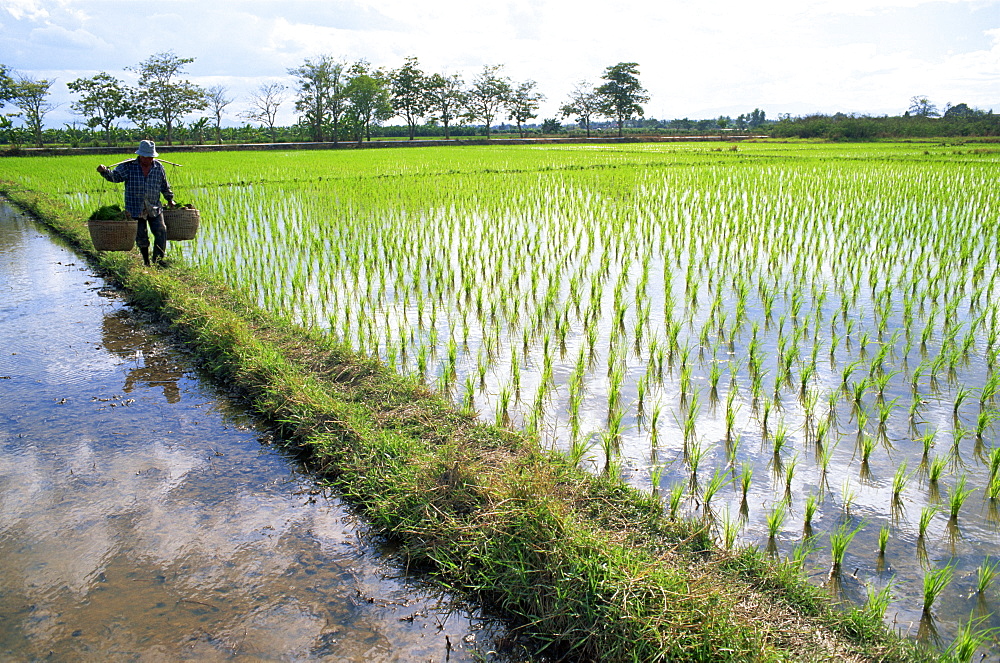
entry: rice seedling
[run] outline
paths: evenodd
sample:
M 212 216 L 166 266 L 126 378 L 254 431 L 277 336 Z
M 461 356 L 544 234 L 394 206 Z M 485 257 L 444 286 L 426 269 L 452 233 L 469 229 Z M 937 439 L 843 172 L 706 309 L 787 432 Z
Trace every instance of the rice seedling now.
M 649 423 L 650 439 L 650 444 L 653 449 L 655 449 L 659 446 L 660 422 L 662 415 L 662 403 L 658 400 L 654 405 L 651 414 Z
M 814 433 L 814 441 L 819 449 L 823 449 L 829 435 L 830 428 L 831 424 L 828 418 L 823 418 L 817 422 Z
M 764 400 L 761 406 L 760 414 L 761 436 L 763 440 L 769 439 L 769 429 L 768 424 L 771 413 L 775 406 L 775 401 L 770 399 L 764 399 Z
M 736 398 L 736 392 L 731 389 L 727 395 L 725 412 L 726 440 L 732 440 L 737 422 L 737 415 L 739 407 L 735 404 Z
M 726 550 L 732 550 L 740 531 L 741 527 L 740 519 L 733 519 L 727 506 L 725 514 L 721 520 L 721 539 L 722 547 Z
M 925 539 L 927 530 L 933 518 L 939 512 L 939 507 L 935 505 L 922 507 L 918 523 L 918 538 L 921 540 Z
M 668 504 L 670 517 L 675 519 L 678 518 L 679 514 L 680 505 L 683 499 L 685 491 L 685 487 L 681 482 L 673 486 L 670 491 L 668 497 Z
M 588 454 L 594 445 L 593 441 L 586 437 L 578 435 L 572 439 L 567 455 L 570 462 L 575 466 L 579 465 L 586 459 Z
M 1000 447 L 995 447 L 988 452 L 987 461 L 989 476 L 991 480 L 1000 476 Z
M 698 473 L 702 460 L 706 458 L 708 453 L 707 446 L 703 445 L 696 440 L 692 440 L 687 449 L 687 453 L 685 459 L 689 469 L 690 477 L 690 483 L 693 489 L 698 484 Z
M 950 454 L 952 458 L 956 463 L 960 460 L 961 454 L 961 445 L 963 441 L 970 433 L 970 431 L 960 425 L 956 425 L 952 431 L 952 442 Z
M 996 640 L 997 628 L 978 628 L 982 620 L 970 618 L 958 627 L 955 638 L 952 643 L 944 653 L 942 659 L 959 663 L 971 663 L 977 653 L 992 640 Z M 985 660 L 985 653 L 981 656 L 980 661 Z
M 993 403 L 997 394 L 1000 389 L 1000 373 L 994 371 L 990 371 L 980 389 L 979 406 L 982 411 L 988 403 Z
M 858 381 L 851 384 L 850 389 L 851 400 L 856 410 L 860 410 L 863 405 L 863 399 L 869 385 L 869 379 L 866 377 Z
M 796 543 L 793 549 L 789 560 L 794 569 L 799 572 L 803 571 L 807 557 L 816 550 L 816 545 L 813 537 L 807 536 Z
M 699 411 L 697 400 L 689 405 L 686 412 L 683 416 L 683 419 L 678 419 L 677 415 L 674 416 L 675 420 L 682 431 L 683 440 L 686 447 L 693 443 L 696 437 L 696 427 Z
M 783 421 L 779 421 L 772 436 L 772 446 L 774 457 L 776 458 L 780 457 L 781 453 L 789 442 L 789 433 Z
M 872 451 L 877 447 L 877 441 L 874 437 L 861 431 L 859 439 L 859 450 L 861 454 L 862 465 L 868 465 Z
M 893 477 L 892 486 L 892 496 L 894 500 L 899 500 L 902 493 L 912 475 L 912 474 L 907 473 L 907 464 L 905 460 L 898 465 Z
M 621 451 L 622 435 L 625 428 L 623 422 L 624 413 L 620 411 L 609 413 L 607 429 L 600 436 L 600 440 L 605 459 L 605 472 L 610 472 L 613 463 L 619 458 Z
M 791 487 L 798 461 L 798 455 L 796 454 L 784 467 L 784 474 L 785 496 L 786 501 L 791 502 L 792 492 Z
M 947 465 L 947 458 L 939 456 L 935 456 L 931 461 L 928 467 L 928 481 L 933 485 L 937 484 L 942 475 L 943 475 Z
M 702 502 L 706 516 L 710 511 L 710 504 L 713 497 L 724 487 L 732 482 L 732 478 L 729 475 L 727 468 L 719 466 L 705 485 L 702 494 Z
M 858 532 L 863 528 L 860 525 L 852 530 L 846 522 L 840 525 L 836 530 L 830 533 L 831 563 L 830 575 L 835 576 L 840 573 L 845 554 L 850 543 Z
M 892 582 L 890 582 L 877 591 L 872 584 L 866 585 L 866 596 L 865 611 L 881 622 L 885 618 L 885 614 L 892 600 Z
M 752 484 L 753 472 L 753 467 L 747 464 L 743 464 L 741 470 L 739 481 L 743 500 L 746 501 L 748 492 Z
M 929 615 L 934 603 L 952 581 L 953 575 L 953 568 L 950 564 L 938 569 L 929 571 L 925 573 L 923 580 L 923 613 Z
M 663 472 L 665 468 L 663 465 L 654 462 L 649 468 L 651 489 L 652 494 L 654 497 L 659 495 L 659 487 Z
M 967 399 L 972 396 L 973 392 L 972 388 L 963 386 L 957 389 L 953 398 L 953 417 L 958 420 L 960 409 Z
M 976 592 L 981 595 L 985 593 L 992 584 L 994 580 L 1000 573 L 1000 560 L 991 561 L 987 556 L 977 568 L 976 579 Z
M 775 540 L 783 525 L 787 516 L 787 511 L 784 502 L 776 502 L 767 513 L 766 518 L 766 522 L 769 540 Z
M 930 450 L 934 447 L 936 435 L 936 430 L 928 428 L 924 430 L 924 431 L 920 438 L 922 450 L 922 458 L 927 459 Z
M 993 476 L 989 478 L 986 491 L 987 491 L 987 498 L 993 502 L 1000 499 L 1000 477 Z
M 957 521 L 960 510 L 968 497 L 971 493 L 975 492 L 975 488 L 966 489 L 966 476 L 963 474 L 949 492 L 948 499 L 950 519 L 953 522 Z
M 711 394 L 717 394 L 718 390 L 719 380 L 721 379 L 722 371 L 719 364 L 715 359 L 710 362 L 710 370 L 708 378 Z
M 996 410 L 982 409 L 978 412 L 975 430 L 975 437 L 978 443 L 982 443 L 987 432 L 994 422 L 1000 415 Z
M 471 376 L 468 376 L 463 384 L 462 407 L 461 405 L 462 412 L 470 416 L 475 415 L 475 395 L 476 385 Z
M 817 511 L 819 499 L 814 493 L 807 496 L 804 505 L 803 517 L 804 519 L 804 526 L 810 527 Z
M 852 487 L 849 479 L 845 478 L 841 488 L 842 507 L 843 511 L 846 515 L 850 515 L 852 505 L 857 496 L 856 492 Z
M 897 404 L 898 398 L 885 402 L 881 399 L 876 405 L 878 420 L 877 425 L 878 433 L 883 439 L 887 439 L 887 432 L 889 420 Z
M 817 459 L 820 465 L 821 477 L 824 481 L 828 473 L 830 462 L 839 443 L 839 440 L 832 443 L 828 444 L 821 449 L 819 451 Z
M 890 530 L 889 526 L 884 525 L 879 529 L 878 540 L 878 552 L 879 556 L 884 556 L 891 530 Z

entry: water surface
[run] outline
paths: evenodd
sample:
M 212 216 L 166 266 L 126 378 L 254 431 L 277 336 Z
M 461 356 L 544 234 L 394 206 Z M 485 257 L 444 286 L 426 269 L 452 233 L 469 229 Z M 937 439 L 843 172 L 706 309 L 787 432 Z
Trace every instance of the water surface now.
M 153 332 L 103 279 L 6 205 L 0 208 L 0 606 L 0 658 L 7 660 L 223 660 L 452 661 L 491 660 L 502 633 L 496 626 L 399 571 L 338 499 L 323 493 L 251 420 L 197 374 L 191 358 Z

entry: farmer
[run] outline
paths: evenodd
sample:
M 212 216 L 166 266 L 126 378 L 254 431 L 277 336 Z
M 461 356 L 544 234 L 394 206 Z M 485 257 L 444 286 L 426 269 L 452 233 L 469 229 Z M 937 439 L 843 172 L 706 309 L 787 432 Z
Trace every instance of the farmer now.
M 136 152 L 138 158 L 123 162 L 112 170 L 102 164 L 97 167 L 97 171 L 107 180 L 113 183 L 125 182 L 125 206 L 127 214 L 138 221 L 135 241 L 140 250 L 145 264 L 150 266 L 149 241 L 147 230 L 147 220 L 154 237 L 153 263 L 158 264 L 164 259 L 167 241 L 167 231 L 160 202 L 160 193 L 164 195 L 170 207 L 174 207 L 174 197 L 161 163 L 154 158 L 158 156 L 153 140 L 142 140 Z

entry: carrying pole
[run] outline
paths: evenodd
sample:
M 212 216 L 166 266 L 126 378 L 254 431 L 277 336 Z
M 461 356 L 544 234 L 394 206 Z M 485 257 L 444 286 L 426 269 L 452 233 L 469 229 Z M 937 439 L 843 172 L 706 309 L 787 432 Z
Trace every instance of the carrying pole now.
M 174 166 L 179 167 L 183 167 L 183 164 L 178 164 L 165 160 L 156 158 L 156 160 Z M 109 168 L 113 168 L 117 166 L 132 160 L 134 159 L 134 157 L 119 162 L 109 167 Z

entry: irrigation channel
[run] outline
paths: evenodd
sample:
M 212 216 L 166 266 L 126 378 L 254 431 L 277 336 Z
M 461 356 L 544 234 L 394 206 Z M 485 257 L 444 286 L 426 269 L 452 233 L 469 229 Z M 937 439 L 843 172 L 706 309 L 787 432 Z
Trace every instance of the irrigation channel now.
M 487 660 L 504 632 L 490 621 L 460 608 L 395 567 L 338 500 L 324 493 L 225 395 L 199 377 L 191 359 L 136 317 L 114 290 L 71 252 L 59 246 L 6 204 L 0 204 L 0 555 L 0 660 L 221 660 L 456 661 Z

